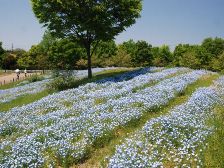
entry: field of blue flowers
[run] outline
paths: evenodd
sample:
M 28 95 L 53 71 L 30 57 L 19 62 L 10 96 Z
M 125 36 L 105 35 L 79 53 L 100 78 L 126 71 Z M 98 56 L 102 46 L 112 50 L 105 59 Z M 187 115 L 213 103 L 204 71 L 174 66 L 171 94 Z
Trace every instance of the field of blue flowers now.
M 78 88 L 71 89 L 52 94 L 39 100 L 21 107 L 15 107 L 6 112 L 0 112 L 0 167 L 55 167 L 59 166 L 66 167 L 84 160 L 97 142 L 110 135 L 117 127 L 124 126 L 134 120 L 139 119 L 146 113 L 150 114 L 155 109 L 159 109 L 163 107 L 176 97 L 184 92 L 186 88 L 204 76 L 213 75 L 217 73 L 203 70 L 193 70 L 186 68 L 160 68 L 153 67 L 149 68 L 144 68 L 94 82 L 79 86 Z M 168 114 L 147 121 L 141 129 L 135 132 L 130 136 L 121 144 L 117 146 L 114 153 L 110 156 L 105 158 L 108 167 L 114 168 L 131 167 L 203 167 L 203 162 L 200 156 L 206 147 L 205 140 L 213 131 L 213 127 L 207 126 L 206 121 L 213 115 L 212 111 L 215 106 L 223 104 L 224 88 L 224 77 L 220 76 L 211 86 L 197 89 L 186 102 L 171 109 Z M 6 90 L 0 90 L 0 103 L 5 102 L 9 102 L 22 94 L 30 94 L 41 91 L 50 79 L 45 80 Z

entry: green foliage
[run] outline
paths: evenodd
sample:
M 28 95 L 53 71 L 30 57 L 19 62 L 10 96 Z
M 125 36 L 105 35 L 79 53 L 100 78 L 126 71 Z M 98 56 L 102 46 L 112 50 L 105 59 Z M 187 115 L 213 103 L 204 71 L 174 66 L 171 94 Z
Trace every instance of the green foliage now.
M 1 60 L 2 64 L 2 68 L 5 69 L 15 69 L 17 66 L 17 60 L 16 55 L 15 55 L 7 52 L 3 54 L 2 57 L 2 62 Z
M 42 53 L 41 54 L 41 49 L 39 45 L 33 45 L 28 52 L 26 57 L 28 58 L 23 58 L 29 61 L 27 62 L 29 67 L 31 68 L 29 69 L 36 69 L 38 55 L 39 57 Z
M 184 66 L 193 68 L 198 69 L 202 68 L 204 69 L 208 69 L 212 70 L 221 71 L 223 70 L 223 64 L 222 66 L 223 58 L 222 54 L 224 51 L 224 39 L 218 38 L 206 38 L 202 43 L 203 44 L 199 45 L 179 44 L 175 49 L 173 55 L 174 56 L 173 65 L 180 66 Z
M 2 42 L 0 42 L 0 68 L 4 67 L 3 66 L 2 63 L 3 57 L 4 52 L 5 53 L 4 49 L 2 47 Z
M 131 64 L 129 61 L 128 64 L 136 67 L 141 66 L 147 66 L 151 65 L 152 59 L 152 46 L 145 41 L 141 40 L 141 41 L 134 42 L 131 38 L 131 40 L 124 42 L 120 45 L 119 44 L 119 49 L 117 55 L 117 56 L 124 55 L 125 52 L 126 54 L 126 60 L 127 58 L 127 54 L 131 59 Z M 120 52 L 122 53 L 119 53 Z
M 97 48 L 96 48 L 92 57 L 92 66 L 95 67 L 101 67 L 108 66 L 107 62 L 110 62 L 111 57 L 115 55 L 116 55 L 117 49 L 117 45 L 116 45 L 114 40 L 109 40 L 111 41 L 100 41 L 97 46 Z
M 50 47 L 54 45 L 55 41 L 57 41 L 56 37 L 55 37 L 47 30 L 44 34 L 42 40 L 39 44 L 40 49 L 42 53 L 42 54 L 47 55 L 48 51 L 50 48 Z
M 132 57 L 132 61 L 135 66 L 147 66 L 151 65 L 152 59 L 152 51 L 151 53 L 152 46 L 145 41 L 137 41 L 136 45 L 135 49 L 136 47 L 135 53 Z
M 212 54 L 213 57 L 216 57 L 224 52 L 224 39 L 216 37 L 217 38 L 212 39 L 214 38 L 206 38 L 202 43 L 201 47 L 205 49 L 208 53 Z
M 136 56 L 135 55 L 135 53 L 137 49 L 136 43 L 131 39 L 132 40 L 126 41 L 128 42 L 123 42 L 119 47 L 126 51 L 127 55 L 128 54 L 132 57 Z
M 56 69 L 74 69 L 74 67 L 77 61 L 82 57 L 83 53 L 83 49 L 76 43 L 69 41 L 71 40 L 65 39 L 61 39 L 63 40 L 58 40 L 54 42 L 54 43 L 49 49 L 48 53 L 49 57 L 49 61 L 51 65 L 51 68 Z
M 47 85 L 48 90 L 55 91 L 60 91 L 75 87 L 77 80 L 76 78 L 71 75 L 72 71 L 67 70 L 62 72 L 60 72 L 56 70 L 54 73 L 54 79 L 49 83 Z
M 182 66 L 189 67 L 194 69 L 198 69 L 199 66 L 200 68 L 200 62 L 198 58 L 197 59 L 197 54 L 193 51 L 189 51 L 185 52 L 182 56 L 182 57 L 179 61 L 179 65 Z
M 111 41 L 100 41 L 98 45 L 97 46 L 97 47 L 94 52 L 94 56 L 95 55 L 98 57 L 96 58 L 107 59 L 115 55 L 117 51 L 117 47 L 114 40 L 109 40 Z
M 213 58 L 211 62 L 211 66 L 213 70 L 218 71 L 224 72 L 224 52 L 217 57 L 219 58 Z
M 110 1 L 104 0 L 100 1 L 88 0 L 83 1 L 69 0 L 71 1 L 63 0 L 51 0 L 53 1 L 45 0 L 31 0 L 34 13 L 41 23 L 48 27 L 51 32 L 57 33 L 57 36 L 64 37 L 68 36 L 73 37 L 81 38 L 82 35 L 84 40 L 88 40 L 87 38 L 91 38 L 89 40 L 104 40 L 113 39 L 114 36 L 123 31 L 125 27 L 128 27 L 134 23 L 135 23 L 135 19 L 139 17 L 139 14 L 142 8 L 141 0 L 119 1 Z
M 1 55 L 5 52 L 2 46 L 2 42 L 0 42 L 0 55 Z
M 119 48 L 116 55 L 114 56 L 106 62 L 106 65 L 109 66 L 126 67 L 131 67 L 132 65 L 131 57 L 126 51 L 121 48 Z
M 117 66 L 124 67 L 155 66 L 183 66 L 195 69 L 205 69 L 224 72 L 224 64 L 223 66 L 224 58 L 223 54 L 224 52 L 224 39 L 220 38 L 208 38 L 203 41 L 201 45 L 180 44 L 176 46 L 174 51 L 172 54 L 168 46 L 164 45 L 160 47 L 153 47 L 145 41 L 139 41 L 135 42 L 132 40 L 126 41 L 119 45 L 115 44 L 114 40 L 102 41 L 94 41 L 91 49 L 93 52 L 93 46 L 96 45 L 98 46 L 93 53 L 92 58 L 92 67 L 98 67 Z M 37 45 L 32 46 L 30 50 L 27 52 L 21 49 L 17 49 L 12 52 L 6 52 L 0 56 L 0 67 L 8 69 L 22 68 L 31 69 L 84 69 L 88 68 L 88 58 L 86 57 L 85 50 L 77 41 L 75 43 L 68 38 L 64 39 L 58 39 L 52 35 L 48 30 L 44 35 L 42 41 Z
M 48 31 L 46 31 L 43 36 L 42 40 L 38 45 L 38 55 L 36 57 L 36 67 L 39 69 L 44 69 L 42 70 L 52 68 L 51 65 L 51 63 L 49 57 L 49 53 L 48 53 L 50 48 L 56 43 L 57 39 Z
M 80 58 L 82 59 L 79 59 L 76 63 L 76 68 L 79 69 L 87 69 L 87 65 L 88 63 L 86 59 Z M 93 59 L 93 61 L 96 65 L 97 63 L 94 62 L 98 62 L 99 61 L 94 61 Z M 94 59 L 94 57 L 92 58 Z
M 58 77 L 56 78 L 48 84 L 47 85 L 48 89 L 51 90 L 60 91 L 68 89 L 73 87 L 75 83 L 75 79 L 72 77 Z
M 165 45 L 164 45 L 160 47 L 156 47 L 152 48 L 153 61 L 153 65 L 156 66 L 168 66 L 173 60 L 173 56 L 170 50 L 169 46 Z
M 29 78 L 28 79 L 29 82 L 33 82 L 40 81 L 44 79 L 43 76 L 37 75 L 33 75 Z
M 142 8 L 142 0 L 116 1 L 112 1 L 104 0 L 100 1 L 90 0 L 79 1 L 75 0 L 51 0 L 53 1 L 45 0 L 31 0 L 33 10 L 40 23 L 44 24 L 44 26 L 48 27 L 49 31 L 54 34 L 58 37 L 68 37 L 76 41 L 80 44 L 83 45 L 86 50 L 88 61 L 88 77 L 91 78 L 92 77 L 91 66 L 91 57 L 93 52 L 91 54 L 91 48 L 94 52 L 95 47 L 94 43 L 95 41 L 97 45 L 100 40 L 104 41 L 111 40 L 117 35 L 130 26 L 135 23 L 136 19 L 140 16 L 140 12 Z
M 181 58 L 182 58 L 184 53 L 190 49 L 190 45 L 188 44 L 178 44 L 175 48 L 174 53 L 173 51 L 173 56 L 174 60 L 173 58 L 173 64 L 176 66 L 180 66 L 180 62 L 179 64 Z
M 20 68 L 26 68 L 26 69 L 32 66 L 33 64 L 33 59 L 31 59 L 31 57 L 26 53 L 27 54 L 23 54 L 17 61 L 17 65 L 18 64 Z
M 11 54 L 16 55 L 17 58 L 19 58 L 23 56 L 25 53 L 26 55 L 26 51 L 22 49 L 18 48 L 16 49 L 14 49 L 11 53 Z

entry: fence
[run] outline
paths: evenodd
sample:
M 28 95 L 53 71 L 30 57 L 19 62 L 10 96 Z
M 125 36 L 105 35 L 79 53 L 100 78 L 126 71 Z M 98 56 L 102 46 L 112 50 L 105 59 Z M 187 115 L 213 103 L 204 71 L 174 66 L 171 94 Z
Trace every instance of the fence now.
M 25 73 L 21 73 L 18 79 L 16 76 L 16 75 L 15 71 L 11 70 L 6 70 L 6 74 L 5 75 L 5 70 L 1 70 L 1 72 L 0 70 L 1 74 L 4 74 L 0 76 L 0 86 L 11 83 L 21 81 L 26 79 L 34 75 L 42 75 L 43 73 L 43 71 L 41 70 L 27 70 L 27 74 L 25 76 Z

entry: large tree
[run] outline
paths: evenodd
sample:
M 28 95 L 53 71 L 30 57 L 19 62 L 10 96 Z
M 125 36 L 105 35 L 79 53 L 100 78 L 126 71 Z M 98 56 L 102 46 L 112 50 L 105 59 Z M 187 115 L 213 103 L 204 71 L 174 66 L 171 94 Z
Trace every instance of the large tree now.
M 132 57 L 133 64 L 136 66 L 147 66 L 151 65 L 152 59 L 152 45 L 149 44 L 145 41 L 138 41 L 137 40 L 136 45 L 135 55 L 133 56 Z
M 209 54 L 213 54 L 211 55 L 216 58 L 221 54 L 224 52 L 224 39 L 216 37 L 217 38 L 212 39 L 214 38 L 207 38 L 203 40 L 201 47 L 205 48 Z
M 83 52 L 83 48 L 80 48 L 80 46 L 73 42 L 67 39 L 60 39 L 62 40 L 55 41 L 51 47 L 49 48 L 48 53 L 50 63 L 49 63 L 53 69 L 57 69 L 70 70 L 75 66 L 77 61 L 81 58 Z
M 76 40 L 85 47 L 87 55 L 88 61 L 88 77 L 91 78 L 92 77 L 91 64 L 91 56 L 95 48 L 100 40 L 110 40 L 123 31 L 128 27 L 135 23 L 136 19 L 140 16 L 140 14 L 142 7 L 142 0 L 31 0 L 33 10 L 40 23 L 43 23 L 51 32 L 59 37 L 68 37 L 72 39 Z

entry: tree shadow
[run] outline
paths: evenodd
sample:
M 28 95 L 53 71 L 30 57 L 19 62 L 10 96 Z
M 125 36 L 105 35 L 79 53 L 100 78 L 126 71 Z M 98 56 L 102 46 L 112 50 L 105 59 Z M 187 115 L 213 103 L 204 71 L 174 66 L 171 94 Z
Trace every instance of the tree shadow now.
M 118 72 L 119 73 L 114 72 L 105 74 L 102 74 L 102 76 L 100 75 L 98 75 L 96 76 L 102 79 L 96 81 L 95 83 L 104 83 L 108 82 L 115 83 L 129 80 L 140 75 L 142 75 L 150 72 L 151 69 L 148 67 L 146 68 L 142 68 L 135 70 L 130 71 L 123 73 L 122 74 Z M 104 76 L 105 75 L 107 76 Z

